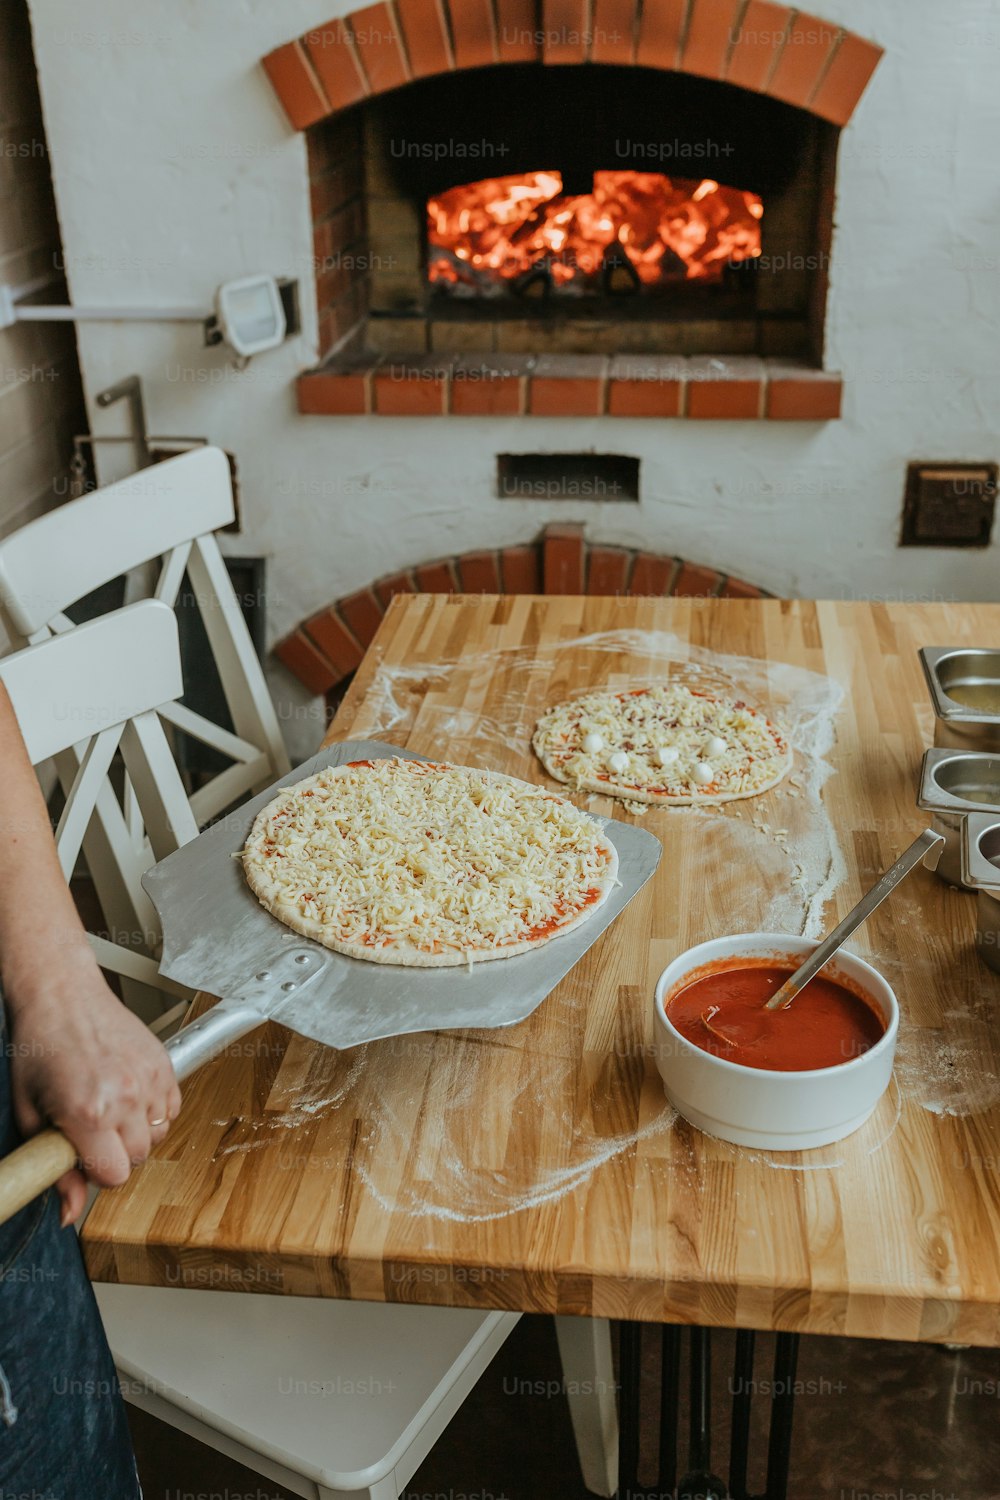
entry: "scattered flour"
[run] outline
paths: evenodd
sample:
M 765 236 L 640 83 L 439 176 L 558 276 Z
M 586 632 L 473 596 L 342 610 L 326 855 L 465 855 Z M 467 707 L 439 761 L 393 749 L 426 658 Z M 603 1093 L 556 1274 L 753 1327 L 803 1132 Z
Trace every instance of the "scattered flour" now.
M 600 1167 L 638 1145 L 670 1131 L 678 1116 L 666 1103 L 656 1117 L 636 1131 L 625 1132 L 609 1138 L 576 1139 L 573 1144 L 580 1149 L 574 1160 L 562 1168 L 542 1169 L 519 1184 L 508 1169 L 490 1174 L 470 1173 L 468 1162 L 453 1149 L 441 1153 L 437 1159 L 433 1185 L 422 1183 L 390 1198 L 373 1178 L 362 1160 L 356 1164 L 357 1174 L 375 1200 L 388 1212 L 462 1223 L 481 1223 L 506 1218 L 572 1194 Z M 379 1128 L 385 1129 L 384 1116 Z
M 951 1032 L 938 1032 L 913 1027 L 900 1036 L 895 1063 L 896 1074 L 908 1098 L 935 1115 L 963 1118 L 989 1111 L 1000 1101 L 1000 1085 L 994 1043 L 988 1027 L 966 1021 Z

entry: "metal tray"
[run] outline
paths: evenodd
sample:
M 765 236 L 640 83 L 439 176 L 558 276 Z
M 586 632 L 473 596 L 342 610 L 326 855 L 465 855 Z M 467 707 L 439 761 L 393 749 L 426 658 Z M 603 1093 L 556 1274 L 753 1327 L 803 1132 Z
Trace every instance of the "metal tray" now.
M 932 828 L 944 838 L 945 844 L 937 865 L 936 873 L 944 882 L 960 888 L 970 888 L 963 875 L 962 856 L 963 827 L 969 815 L 978 812 L 1000 818 L 1000 754 L 968 749 L 931 748 L 924 755 L 917 806 L 932 813 Z M 961 795 L 957 789 L 963 786 L 971 792 L 976 785 L 996 792 L 998 800 L 991 802 Z
M 981 960 L 994 972 L 1000 973 L 1000 813 L 994 812 L 991 816 L 975 812 L 962 822 L 962 872 L 965 883 L 977 891 L 976 928 L 976 947 Z
M 966 814 L 976 811 L 987 813 L 993 811 L 1000 820 L 1000 755 L 996 752 L 931 748 L 924 755 L 918 801 L 918 806 L 925 810 L 944 811 Z M 972 795 L 964 796 L 952 789 L 961 785 L 966 777 L 995 792 L 997 801 L 978 800 Z
M 1000 893 L 1000 833 L 1000 809 L 991 814 L 973 813 L 965 821 L 963 829 L 963 846 L 962 857 L 964 878 L 971 887 Z
M 962 704 L 948 695 L 948 687 L 959 683 L 977 685 L 1000 685 L 1000 649 L 956 647 L 944 648 L 924 647 L 919 653 L 936 712 L 941 717 L 976 721 L 989 720 L 1000 721 L 1000 713 L 981 710 Z
M 429 1030 L 510 1026 L 528 1017 L 592 946 L 656 870 L 662 851 L 659 839 L 643 830 L 614 820 L 598 818 L 619 852 L 619 885 L 595 915 L 576 930 L 530 953 L 465 967 L 426 970 L 368 963 L 329 951 L 287 928 L 262 907 L 246 882 L 237 853 L 242 849 L 256 814 L 283 788 L 330 766 L 353 760 L 392 757 L 426 759 L 398 747 L 366 740 L 331 745 L 144 874 L 143 884 L 165 921 L 161 971 L 178 982 L 223 997 L 240 992 L 258 969 L 266 968 L 287 944 L 314 949 L 331 961 L 297 1004 L 295 1029 L 326 1043 L 346 1047 L 389 1036 Z
M 961 703 L 949 696 L 948 688 L 959 683 L 974 685 L 1000 684 L 1000 650 L 987 648 L 925 647 L 918 652 L 935 710 L 935 746 L 986 751 L 1000 751 L 1000 714 L 981 710 Z

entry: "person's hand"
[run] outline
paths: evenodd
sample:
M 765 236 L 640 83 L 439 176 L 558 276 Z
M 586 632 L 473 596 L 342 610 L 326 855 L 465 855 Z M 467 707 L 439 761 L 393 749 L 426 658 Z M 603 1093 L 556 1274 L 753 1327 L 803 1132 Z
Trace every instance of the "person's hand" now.
M 7 998 L 11 1024 L 10 1055 L 14 1116 L 23 1135 L 31 1136 L 50 1123 L 60 1129 L 77 1149 L 82 1169 L 69 1172 L 58 1182 L 64 1226 L 75 1221 L 85 1205 L 87 1180 L 102 1186 L 119 1186 L 167 1132 L 180 1107 L 180 1093 L 164 1047 L 112 993 L 88 950 L 76 961 L 58 966 L 42 961 L 31 981 L 8 988 Z

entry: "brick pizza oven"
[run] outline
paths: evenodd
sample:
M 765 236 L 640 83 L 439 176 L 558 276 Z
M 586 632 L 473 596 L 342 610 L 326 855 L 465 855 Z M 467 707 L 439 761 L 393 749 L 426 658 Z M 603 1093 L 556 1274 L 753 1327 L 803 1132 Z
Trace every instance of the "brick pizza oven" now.
M 292 124 L 307 133 L 322 363 L 299 380 L 299 409 L 307 414 L 621 416 L 826 420 L 840 415 L 841 380 L 822 366 L 838 139 L 879 61 L 880 49 L 841 26 L 763 0 L 598 0 L 588 5 L 517 0 L 386 0 L 292 39 L 263 60 Z

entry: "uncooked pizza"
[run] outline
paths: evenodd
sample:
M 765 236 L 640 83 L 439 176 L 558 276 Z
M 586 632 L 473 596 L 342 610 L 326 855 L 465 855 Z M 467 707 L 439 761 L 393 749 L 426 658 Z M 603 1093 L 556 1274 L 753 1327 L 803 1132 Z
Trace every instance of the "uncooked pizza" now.
M 530 951 L 573 930 L 596 913 L 616 885 L 618 854 L 599 823 L 564 798 L 499 773 L 400 758 L 334 765 L 284 790 L 257 815 L 242 855 L 247 880 L 265 908 L 291 928 L 343 954 L 373 962 L 423 967 L 449 966 L 499 959 Z
M 781 781 L 793 762 L 786 739 L 766 716 L 740 699 L 709 694 L 678 683 L 619 692 L 594 692 L 554 707 L 539 720 L 533 740 L 533 747 L 549 774 L 575 788 L 643 803 L 716 804 L 763 793 Z

